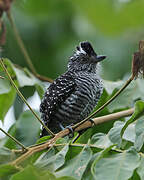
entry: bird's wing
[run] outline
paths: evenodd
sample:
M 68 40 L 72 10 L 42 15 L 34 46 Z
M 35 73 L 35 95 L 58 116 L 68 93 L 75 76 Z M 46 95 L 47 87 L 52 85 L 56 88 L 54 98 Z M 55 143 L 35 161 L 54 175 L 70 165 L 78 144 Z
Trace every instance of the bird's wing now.
M 55 113 L 57 109 L 58 109 L 62 102 L 64 102 L 72 93 L 75 89 L 76 85 L 74 78 L 71 74 L 67 72 L 55 80 L 49 87 L 45 93 L 44 97 L 40 106 L 40 111 L 42 114 L 42 116 L 41 116 L 45 124 L 47 124 L 51 119 L 51 118 Z

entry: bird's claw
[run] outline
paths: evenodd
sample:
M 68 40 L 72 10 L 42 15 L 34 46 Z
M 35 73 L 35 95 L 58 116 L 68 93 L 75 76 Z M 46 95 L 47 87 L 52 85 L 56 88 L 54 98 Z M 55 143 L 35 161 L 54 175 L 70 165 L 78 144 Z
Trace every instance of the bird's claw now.
M 74 137 L 74 131 L 72 127 L 73 124 L 69 125 L 64 128 L 67 129 L 70 131 L 69 137 L 72 138 Z
M 91 121 L 91 126 L 94 126 L 95 124 L 94 120 L 93 119 L 89 119 L 90 123 Z

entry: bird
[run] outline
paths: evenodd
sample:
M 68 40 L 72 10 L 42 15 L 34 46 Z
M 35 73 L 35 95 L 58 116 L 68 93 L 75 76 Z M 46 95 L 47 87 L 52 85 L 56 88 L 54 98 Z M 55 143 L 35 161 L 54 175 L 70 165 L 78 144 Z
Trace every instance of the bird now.
M 41 118 L 44 123 L 53 133 L 57 133 L 66 127 L 72 124 L 78 123 L 89 115 L 93 110 L 97 104 L 102 94 L 103 90 L 103 83 L 101 78 L 99 74 L 99 63 L 107 57 L 104 55 L 97 55 L 92 46 L 90 42 L 85 41 L 79 43 L 74 52 L 72 56 L 70 56 L 67 67 L 67 71 L 56 79 L 53 82 L 47 89 L 45 93 L 41 102 L 40 107 Z M 40 137 L 48 135 L 48 133 L 43 127 Z

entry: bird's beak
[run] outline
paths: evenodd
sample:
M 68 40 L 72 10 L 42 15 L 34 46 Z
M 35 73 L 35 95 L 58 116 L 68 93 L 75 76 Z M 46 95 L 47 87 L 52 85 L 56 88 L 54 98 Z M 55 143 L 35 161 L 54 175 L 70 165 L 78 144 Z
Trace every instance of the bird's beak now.
M 96 57 L 96 61 L 99 62 L 105 59 L 107 57 L 104 55 L 97 55 Z

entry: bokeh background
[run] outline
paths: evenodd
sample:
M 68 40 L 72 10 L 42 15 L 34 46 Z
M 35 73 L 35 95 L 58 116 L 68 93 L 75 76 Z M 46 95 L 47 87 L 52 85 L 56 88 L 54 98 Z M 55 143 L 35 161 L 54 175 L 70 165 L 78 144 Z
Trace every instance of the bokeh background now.
M 132 53 L 138 49 L 138 42 L 140 39 L 144 39 L 144 0 L 64 0 L 20 0 L 15 0 L 12 7 L 12 13 L 19 31 L 36 69 L 39 73 L 52 78 L 55 78 L 66 70 L 68 58 L 73 52 L 77 44 L 81 41 L 87 40 L 91 42 L 98 54 L 105 54 L 108 58 L 102 64 L 102 77 L 107 80 L 117 80 L 121 79 L 130 72 Z M 14 62 L 22 66 L 27 66 L 11 30 L 11 26 L 7 22 L 7 42 L 4 49 L 3 55 L 9 58 Z
M 100 64 L 102 64 L 101 77 L 106 80 L 117 81 L 125 78 L 130 74 L 131 68 L 131 61 L 133 52 L 137 51 L 139 39 L 140 40 L 144 39 L 144 0 L 14 0 L 11 9 L 16 25 L 36 69 L 38 73 L 54 79 L 61 74 L 66 71 L 68 59 L 72 54 L 79 42 L 87 40 L 91 42 L 94 48 L 97 53 L 107 55 L 107 59 Z M 7 39 L 2 56 L 8 58 L 13 62 L 23 67 L 27 67 L 27 65 L 16 41 L 10 24 L 5 15 L 4 19 L 7 27 Z M 14 107 L 10 111 L 14 112 L 16 119 L 17 119 L 24 108 L 20 98 L 17 97 Z M 35 91 L 33 87 L 25 87 L 21 89 L 21 91 L 27 99 L 28 98 L 33 95 Z M 38 109 L 40 101 L 35 95 L 33 101 L 29 101 L 33 109 Z M 10 125 L 9 121 L 5 121 L 4 127 L 8 128 Z M 11 119 L 12 115 L 11 112 L 7 119 Z

